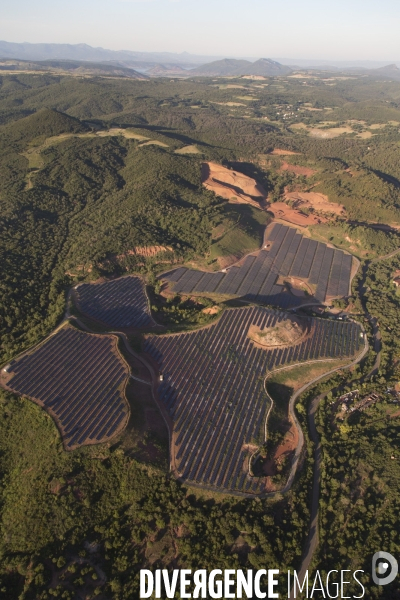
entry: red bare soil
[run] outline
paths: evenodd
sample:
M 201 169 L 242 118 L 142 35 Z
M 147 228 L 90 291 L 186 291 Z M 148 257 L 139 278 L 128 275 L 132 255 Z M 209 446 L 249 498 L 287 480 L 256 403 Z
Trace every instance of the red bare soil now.
M 325 212 L 325 213 L 341 215 L 345 212 L 345 206 L 336 203 L 330 202 L 328 196 L 321 193 L 313 192 L 303 192 L 299 191 L 289 192 L 285 190 L 284 198 L 287 200 L 295 201 L 295 208 L 312 208 L 318 211 Z
M 282 442 L 276 449 L 272 456 L 264 463 L 263 468 L 264 473 L 268 476 L 274 476 L 277 472 L 277 466 L 297 448 L 298 442 L 298 432 L 296 428 L 292 422 L 290 430 L 286 434 Z
M 293 165 L 284 161 L 281 166 L 279 170 L 280 171 L 286 171 L 294 173 L 294 174 L 309 177 L 315 174 L 317 171 L 307 167 L 297 165 Z
M 324 217 L 311 214 L 307 215 L 300 212 L 299 208 L 292 208 L 284 202 L 275 202 L 268 207 L 268 211 L 273 213 L 275 219 L 280 219 L 299 226 L 305 227 L 321 223 L 326 223 L 328 219 Z
M 202 164 L 202 182 L 205 187 L 219 196 L 228 200 L 233 203 L 248 203 L 260 209 L 260 202 L 266 201 L 267 195 L 266 190 L 255 180 L 237 171 L 233 171 L 215 163 L 210 162 Z

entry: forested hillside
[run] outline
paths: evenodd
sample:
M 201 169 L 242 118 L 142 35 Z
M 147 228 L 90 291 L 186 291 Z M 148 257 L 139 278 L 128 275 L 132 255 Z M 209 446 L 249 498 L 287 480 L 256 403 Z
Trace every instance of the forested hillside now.
M 201 188 L 199 165 L 193 158 L 176 154 L 157 146 L 147 146 L 139 149 L 137 141 L 119 137 L 70 137 L 61 135 L 88 131 L 88 127 L 63 114 L 47 110 L 3 127 L 5 145 L 2 150 L 4 177 L 2 181 L 1 252 L 3 267 L 1 310 L 3 360 L 12 356 L 20 347 L 36 341 L 54 326 L 64 310 L 65 290 L 70 280 L 65 273 L 77 268 L 96 276 L 96 268 L 110 256 L 123 254 L 137 246 L 163 245 L 173 248 L 177 257 L 206 253 L 209 247 L 211 231 L 218 212 L 215 196 Z M 34 154 L 31 149 L 58 135 L 59 139 Z M 34 168 L 28 164 L 34 160 L 39 161 Z M 132 257 L 130 267 L 138 266 Z
M 351 219 L 361 220 L 398 221 L 400 136 L 390 123 L 370 139 L 358 139 L 354 134 L 332 139 L 315 139 L 300 130 L 290 130 L 294 117 L 284 113 L 285 107 L 311 127 L 332 104 L 337 110 L 360 110 L 361 118 L 380 121 L 400 115 L 397 100 L 400 96 L 400 86 L 391 82 L 382 86 L 387 108 L 382 106 L 382 93 L 373 81 L 341 81 L 329 90 L 318 77 L 305 88 L 297 80 L 281 79 L 260 84 L 239 80 L 228 85 L 204 79 L 181 81 L 113 81 L 96 78 L 83 79 L 20 74 L 0 77 L 2 178 L 0 184 L 3 275 L 2 282 L 1 355 L 4 360 L 49 331 L 61 316 L 69 279 L 65 272 L 91 271 L 93 277 L 102 270 L 119 269 L 109 257 L 125 255 L 133 247 L 159 245 L 172 247 L 177 259 L 209 253 L 213 228 L 220 222 L 221 202 L 200 186 L 200 160 L 243 161 L 253 165 L 251 173 L 278 199 L 285 185 L 297 183 L 294 175 L 263 159 L 275 146 L 301 153 L 302 162 L 316 168 L 314 190 L 328 194 L 330 200 L 344 204 Z M 116 135 L 101 137 L 95 133 L 112 127 L 131 128 L 132 136 Z M 175 154 L 176 150 L 195 144 L 197 154 Z M 139 269 L 138 260 L 132 258 L 124 268 Z

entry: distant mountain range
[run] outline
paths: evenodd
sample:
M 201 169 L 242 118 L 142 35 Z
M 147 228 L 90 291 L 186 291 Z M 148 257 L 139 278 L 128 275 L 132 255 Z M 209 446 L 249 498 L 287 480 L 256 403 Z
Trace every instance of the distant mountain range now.
M 247 60 L 225 59 L 212 62 L 201 66 L 191 70 L 189 75 L 204 76 L 243 76 L 247 75 L 264 76 L 270 76 L 285 75 L 293 71 L 290 67 L 282 65 L 279 63 L 270 59 L 262 58 L 253 63 Z
M 397 66 L 396 64 L 392 64 L 372 70 L 369 71 L 370 74 L 377 75 L 400 81 L 400 70 Z
M 61 44 L 45 43 L 41 44 L 31 43 L 13 43 L 5 41 L 0 41 L 0 58 L 13 58 L 29 60 L 46 60 L 50 59 L 79 60 L 96 62 L 121 61 L 153 63 L 176 63 L 182 66 L 192 67 L 215 60 L 222 57 L 193 55 L 185 52 L 181 53 L 155 52 L 117 51 L 105 49 L 100 47 L 95 48 L 85 44 Z
M 77 75 L 91 75 L 136 78 L 145 79 L 149 77 L 191 77 L 195 76 L 216 77 L 233 77 L 238 76 L 259 77 L 284 76 L 296 70 L 326 71 L 368 75 L 373 77 L 384 78 L 400 81 L 400 71 L 396 64 L 387 65 L 379 61 L 329 61 L 284 59 L 274 60 L 266 58 L 256 59 L 243 59 L 196 55 L 185 52 L 181 53 L 118 51 L 92 47 L 86 44 L 49 44 L 15 43 L 0 41 L 0 71 L 23 70 L 61 71 Z

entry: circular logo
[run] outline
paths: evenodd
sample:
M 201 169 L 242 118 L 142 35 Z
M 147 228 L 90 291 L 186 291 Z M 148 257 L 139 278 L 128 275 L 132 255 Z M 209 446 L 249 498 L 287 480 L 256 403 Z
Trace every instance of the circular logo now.
M 398 573 L 398 563 L 396 559 L 389 553 L 382 551 L 378 551 L 380 552 L 375 553 L 372 560 L 372 578 L 375 584 L 380 585 L 385 585 L 393 582 L 396 577 Z

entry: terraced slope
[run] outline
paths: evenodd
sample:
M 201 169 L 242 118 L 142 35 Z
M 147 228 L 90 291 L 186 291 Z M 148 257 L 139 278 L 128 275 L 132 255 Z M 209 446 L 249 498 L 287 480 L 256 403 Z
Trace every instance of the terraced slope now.
M 139 277 L 129 276 L 97 284 L 81 284 L 75 287 L 75 295 L 79 309 L 88 316 L 97 320 L 112 328 L 122 329 L 147 327 L 153 324 L 143 281 Z
M 248 337 L 256 326 L 259 331 L 267 330 L 292 317 L 285 313 L 259 307 L 226 310 L 217 323 L 198 331 L 173 335 L 147 337 L 144 349 L 158 364 L 163 376 L 158 393 L 173 422 L 171 453 L 175 474 L 184 480 L 209 486 L 222 490 L 261 493 L 265 485 L 265 479 L 253 479 L 248 476 L 248 458 L 257 446 L 264 441 L 264 424 L 269 407 L 264 388 L 264 378 L 268 372 L 282 365 L 320 359 L 331 359 L 356 355 L 362 343 L 361 330 L 358 324 L 327 320 L 295 317 L 302 326 L 305 334 L 298 341 L 286 346 L 263 348 Z
M 54 419 L 61 432 L 66 449 L 73 449 L 79 446 L 107 441 L 122 429 L 127 421 L 129 409 L 124 392 L 126 382 L 129 375 L 129 368 L 118 352 L 116 338 L 110 335 L 95 335 L 81 332 L 71 327 L 64 327 L 34 350 L 11 362 L 2 375 L 2 383 L 9 389 L 21 395 L 26 396 L 47 410 Z
M 182 293 L 211 293 L 221 295 L 235 295 L 251 301 L 287 308 L 298 306 L 304 303 L 315 302 L 325 303 L 329 298 L 346 296 L 349 292 L 352 263 L 352 256 L 342 251 L 329 247 L 325 244 L 305 237 L 294 228 L 275 223 L 269 230 L 263 249 L 257 255 L 249 255 L 241 266 L 233 266 L 227 272 L 207 273 L 184 268 L 182 267 L 161 277 L 171 283 L 175 292 Z M 298 279 L 306 282 L 311 292 L 307 295 L 295 295 L 288 290 L 288 286 L 277 283 L 280 276 L 290 282 Z

